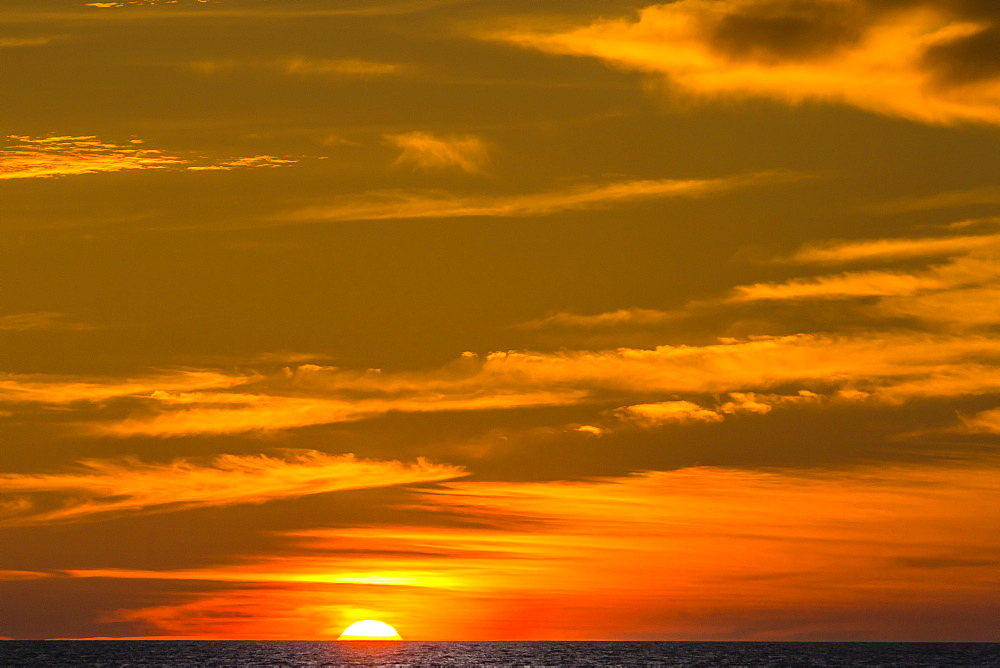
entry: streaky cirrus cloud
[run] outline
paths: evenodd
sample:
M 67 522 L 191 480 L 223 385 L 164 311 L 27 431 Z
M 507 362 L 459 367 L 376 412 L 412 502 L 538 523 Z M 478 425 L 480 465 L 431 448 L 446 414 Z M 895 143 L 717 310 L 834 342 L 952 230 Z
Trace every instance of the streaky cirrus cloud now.
M 438 191 L 415 191 L 393 190 L 375 191 L 340 198 L 328 204 L 306 207 L 281 213 L 272 217 L 272 221 L 337 221 L 491 216 L 498 217 L 539 216 L 568 211 L 602 208 L 621 203 L 672 197 L 699 197 L 748 187 L 792 182 L 807 177 L 798 173 L 786 171 L 768 171 L 714 179 L 656 179 L 623 181 L 600 184 L 589 184 L 563 190 L 526 194 L 485 196 L 464 196 Z
M 505 410 L 520 408 L 573 404 L 579 400 L 581 392 L 529 391 L 511 391 L 455 393 L 450 398 L 430 391 L 415 396 L 386 399 L 368 398 L 341 399 L 322 395 L 286 396 L 262 393 L 246 394 L 202 392 L 179 395 L 157 392 L 152 395 L 154 412 L 118 421 L 93 425 L 87 429 L 93 435 L 118 437 L 141 436 L 165 437 L 214 433 L 219 434 L 290 429 L 314 425 L 341 423 L 373 418 L 391 413 L 418 413 Z
M 8 499 L 3 506 L 8 512 L 4 521 L 6 526 L 18 526 L 76 522 L 134 513 L 174 511 L 204 507 L 266 502 L 278 499 L 345 490 L 439 481 L 467 475 L 462 468 L 419 459 L 414 463 L 357 459 L 354 455 L 332 455 L 310 450 L 292 450 L 279 457 L 264 455 L 222 455 L 205 464 L 182 459 L 163 464 L 145 463 L 135 459 L 113 460 L 84 459 L 75 471 L 45 474 L 0 474 L 0 485 Z
M 871 205 L 868 209 L 880 213 L 904 213 L 925 210 L 1000 203 L 1000 187 L 991 186 L 971 189 L 943 192 L 928 196 L 903 198 Z
M 651 325 L 657 325 L 684 317 L 682 312 L 670 312 L 654 309 L 630 308 L 590 315 L 582 315 L 565 312 L 561 312 L 539 319 L 522 323 L 517 326 L 523 329 L 572 328 L 594 329 Z
M 134 139 L 125 144 L 103 141 L 93 136 L 53 136 L 42 138 L 11 135 L 7 146 L 0 148 L 0 179 L 48 178 L 88 174 L 150 169 L 205 170 L 225 170 L 256 167 L 275 167 L 296 162 L 296 160 L 266 156 L 258 156 L 235 158 L 213 162 L 202 158 L 173 155 L 160 150 L 146 148 L 142 140 Z
M 978 236 L 929 239 L 880 240 L 818 247 L 807 247 L 792 256 L 792 260 L 813 263 L 844 263 L 862 260 L 890 261 L 922 256 L 951 255 L 946 261 L 924 267 L 889 270 L 853 271 L 807 278 L 797 278 L 778 283 L 759 283 L 736 287 L 731 300 L 736 301 L 834 298 L 872 296 L 911 295 L 931 291 L 939 291 L 994 284 L 1000 276 L 1000 234 Z
M 122 8 L 132 6 L 176 5 L 178 4 L 178 0 L 118 0 L 120 1 L 100 2 L 87 2 L 84 6 L 102 9 L 117 8 Z M 188 0 L 191 4 L 195 3 L 202 4 L 216 2 L 219 0 Z
M 997 247 L 1000 243 L 1000 234 L 989 234 L 969 236 L 945 236 L 909 239 L 905 238 L 867 240 L 843 242 L 830 242 L 806 245 L 787 258 L 788 262 L 808 264 L 842 264 L 852 262 L 901 260 L 931 256 L 963 254 L 982 248 Z
M 29 312 L 0 315 L 0 331 L 66 330 L 75 330 L 80 331 L 96 329 L 96 326 L 81 322 L 77 322 L 67 319 L 67 314 L 58 312 L 46 311 L 35 311 Z
M 46 46 L 63 38 L 57 36 L 41 35 L 42 36 L 20 37 L 6 37 L 0 38 L 0 49 L 7 48 L 16 48 Z
M 256 374 L 225 373 L 213 370 L 195 369 L 185 369 L 132 378 L 61 376 L 57 375 L 0 373 L 0 402 L 15 404 L 22 403 L 34 403 L 60 405 L 78 402 L 101 402 L 113 399 L 128 397 L 150 396 L 157 391 L 188 391 L 211 388 L 216 390 L 241 385 L 252 380 Z
M 354 58 L 330 59 L 321 59 L 298 56 L 267 60 L 206 60 L 194 61 L 187 64 L 188 68 L 204 75 L 214 75 L 227 73 L 239 70 L 249 70 L 272 71 L 292 75 L 302 75 L 360 77 L 382 76 L 402 73 L 410 68 L 400 64 Z
M 481 171 L 489 161 L 489 152 L 487 143 L 476 135 L 438 136 L 429 133 L 416 131 L 406 133 L 385 135 L 385 142 L 401 150 L 394 164 L 422 171 L 431 171 L 437 169 L 456 168 L 467 173 L 476 173 Z
M 762 97 L 792 104 L 814 101 L 844 104 L 879 113 L 929 123 L 949 124 L 964 121 L 1000 124 L 1000 69 L 996 65 L 994 44 L 1000 35 L 1000 16 L 979 4 L 937 0 L 882 3 L 868 0 L 680 0 L 646 7 L 636 19 L 601 20 L 573 29 L 539 27 L 484 31 L 486 37 L 558 54 L 596 57 L 618 67 L 664 77 L 673 89 L 701 99 Z
M 144 620 L 165 635 L 195 637 L 209 633 L 217 637 L 268 638 L 300 623 L 324 637 L 344 617 L 359 609 L 387 611 L 416 638 L 474 639 L 485 627 L 498 637 L 526 639 L 688 638 L 790 640 L 819 627 L 831 636 L 906 638 L 915 625 L 950 639 L 982 639 L 992 632 L 991 619 L 950 619 L 942 625 L 941 608 L 962 605 L 986 612 L 997 591 L 995 575 L 1000 559 L 1000 539 L 992 528 L 1000 518 L 996 460 L 935 465 L 871 466 L 837 470 L 752 471 L 712 467 L 646 472 L 622 477 L 550 482 L 448 482 L 417 494 L 412 508 L 475 522 L 475 526 L 379 526 L 290 532 L 291 543 L 279 554 L 245 559 L 231 567 L 172 570 L 74 569 L 72 577 L 217 581 L 244 587 L 188 597 L 180 603 L 119 611 L 116 620 Z M 337 586 L 337 601 L 317 608 L 315 587 Z M 865 612 L 874 608 L 893 612 L 875 618 Z M 544 611 L 525 624 L 525 610 Z M 803 596 L 813 604 L 803 611 Z
M 736 305 L 785 301 L 878 299 L 868 312 L 881 318 L 901 316 L 958 326 L 981 327 L 1000 322 L 1000 307 L 996 298 L 1000 273 L 1000 235 L 993 233 L 973 235 L 954 235 L 955 231 L 975 226 L 994 225 L 1000 218 L 979 218 L 950 224 L 942 228 L 943 235 L 932 237 L 835 240 L 807 243 L 792 253 L 772 258 L 774 264 L 803 265 L 894 265 L 894 268 L 859 270 L 736 286 L 727 298 L 695 300 L 671 310 L 632 308 L 587 315 L 563 312 L 519 324 L 520 329 L 634 329 L 676 322 L 711 313 L 722 313 Z

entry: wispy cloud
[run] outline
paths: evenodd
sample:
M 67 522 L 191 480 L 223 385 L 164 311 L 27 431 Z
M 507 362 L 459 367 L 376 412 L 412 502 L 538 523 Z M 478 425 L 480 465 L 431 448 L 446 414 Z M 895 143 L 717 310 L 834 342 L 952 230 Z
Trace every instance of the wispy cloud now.
M 86 323 L 71 321 L 65 313 L 45 311 L 36 311 L 23 313 L 0 315 L 0 331 L 66 330 L 89 330 L 97 327 Z
M 993 186 L 965 190 L 944 192 L 928 196 L 904 198 L 873 205 L 869 209 L 881 213 L 903 213 L 924 210 L 1000 203 L 1000 187 Z
M 273 156 L 261 155 L 234 159 L 207 165 L 192 165 L 187 167 L 188 170 L 195 171 L 222 171 L 240 168 L 271 167 L 276 167 L 297 162 L 296 160 L 284 159 Z
M 808 245 L 800 249 L 787 259 L 790 262 L 810 264 L 839 264 L 851 262 L 876 261 L 890 261 L 931 256 L 963 254 L 973 250 L 1000 246 L 1000 234 L 970 236 L 949 236 L 909 239 L 905 238 L 868 240 L 849 242 L 829 242 L 819 245 Z
M 454 393 L 450 398 L 427 392 L 412 396 L 387 399 L 366 398 L 344 399 L 326 396 L 319 392 L 298 396 L 284 396 L 264 393 L 246 394 L 201 392 L 173 395 L 166 392 L 157 392 L 152 395 L 154 413 L 118 421 L 93 425 L 88 430 L 95 435 L 120 437 L 139 436 L 167 437 L 194 434 L 218 434 L 292 429 L 313 425 L 341 423 L 373 418 L 391 413 L 418 413 L 503 410 L 531 407 L 573 404 L 579 399 L 579 392 L 529 391 L 510 391 Z
M 319 59 L 297 56 L 285 58 L 268 60 L 205 60 L 188 63 L 188 68 L 204 75 L 218 75 L 240 70 L 256 70 L 278 72 L 290 75 L 315 76 L 364 77 L 392 75 L 408 71 L 408 67 L 400 64 L 354 58 L 336 59 Z
M 172 372 L 164 372 L 137 378 L 98 378 L 61 376 L 37 374 L 20 374 L 0 373 L 0 401 L 14 403 L 39 403 L 59 405 L 77 402 L 101 402 L 116 398 L 149 396 L 158 391 L 191 391 L 200 389 L 233 387 L 251 381 L 255 376 L 240 374 L 226 374 L 210 370 L 189 369 Z
M 583 315 L 561 312 L 543 318 L 522 323 L 517 327 L 525 329 L 570 328 L 595 329 L 622 327 L 639 327 L 647 325 L 656 325 L 683 317 L 681 313 L 650 309 L 630 308 L 590 315 Z
M 808 278 L 798 278 L 778 283 L 759 283 L 736 287 L 732 301 L 826 299 L 838 299 L 871 296 L 899 296 L 993 284 L 1000 276 L 1000 235 L 985 235 L 977 237 L 958 237 L 934 239 L 884 240 L 806 248 L 793 255 L 792 260 L 816 263 L 843 263 L 862 260 L 890 261 L 923 256 L 952 255 L 945 262 L 920 268 L 845 272 Z
M 386 135 L 385 140 L 391 145 L 402 150 L 396 161 L 397 165 L 405 166 L 424 171 L 446 168 L 456 168 L 469 173 L 480 172 L 490 159 L 486 142 L 475 135 L 451 136 L 436 136 L 423 132 L 411 132 L 402 134 Z
M 275 167 L 297 161 L 267 156 L 241 157 L 212 162 L 202 158 L 173 155 L 160 150 L 145 148 L 143 141 L 136 139 L 124 144 L 102 141 L 93 136 L 54 136 L 43 138 L 11 135 L 7 146 L 0 148 L 0 179 L 44 178 L 145 169 L 210 170 L 225 170 L 258 167 Z
M 989 65 L 995 54 L 983 46 L 998 38 L 997 16 L 968 10 L 975 3 L 933 2 L 880 3 L 866 0 L 805 0 L 801 2 L 778 2 L 771 0 L 681 0 L 644 8 L 637 19 L 604 20 L 569 30 L 545 28 L 492 31 L 488 37 L 550 52 L 600 58 L 618 66 L 664 77 L 670 86 L 695 98 L 763 97 L 794 104 L 813 100 L 850 105 L 879 113 L 930 123 L 969 121 L 1000 123 L 1000 72 Z
M 981 433 L 1000 434 L 1000 408 L 997 408 L 980 412 L 970 417 L 963 417 L 961 420 L 964 430 L 975 433 Z
M 567 211 L 601 208 L 625 202 L 674 197 L 698 197 L 752 186 L 784 183 L 805 178 L 800 174 L 782 171 L 771 171 L 723 178 L 682 180 L 672 179 L 622 181 L 604 184 L 590 184 L 563 190 L 521 195 L 475 196 L 461 196 L 435 191 L 405 191 L 397 190 L 377 191 L 341 198 L 325 205 L 307 207 L 274 216 L 276 221 L 304 221 L 323 220 L 334 221 L 493 216 L 502 217 L 547 215 Z
M 77 471 L 51 474 L 1 474 L 0 485 L 8 496 L 26 502 L 6 505 L 16 511 L 4 521 L 8 526 L 74 522 L 129 513 L 173 511 L 204 507 L 254 503 L 336 491 L 445 480 L 466 475 L 462 468 L 419 460 L 412 464 L 389 461 L 360 460 L 351 455 L 334 456 L 315 451 L 288 451 L 284 457 L 223 455 L 203 464 L 181 459 L 165 464 L 150 464 L 134 460 L 84 460 Z
M 48 45 L 61 39 L 60 37 L 52 36 L 33 36 L 31 37 L 4 37 L 0 38 L 0 49 L 7 48 L 18 48 L 44 46 Z

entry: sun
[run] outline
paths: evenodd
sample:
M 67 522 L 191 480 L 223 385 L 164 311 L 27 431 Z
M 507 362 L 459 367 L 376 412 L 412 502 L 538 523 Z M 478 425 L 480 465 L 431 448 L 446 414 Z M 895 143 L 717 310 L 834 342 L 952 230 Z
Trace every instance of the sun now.
M 337 639 L 341 641 L 364 640 L 397 641 L 402 640 L 401 637 L 393 627 L 380 621 L 374 620 L 362 620 L 354 623 L 347 627 Z

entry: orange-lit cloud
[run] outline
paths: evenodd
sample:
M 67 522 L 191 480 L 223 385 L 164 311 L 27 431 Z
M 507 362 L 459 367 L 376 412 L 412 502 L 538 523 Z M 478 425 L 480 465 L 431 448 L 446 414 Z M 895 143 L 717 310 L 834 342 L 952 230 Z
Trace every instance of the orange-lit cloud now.
M 1000 408 L 980 412 L 971 417 L 961 419 L 963 425 L 966 430 L 975 433 L 981 433 L 1000 434 Z
M 419 460 L 412 464 L 389 461 L 360 460 L 351 455 L 334 456 L 311 450 L 289 451 L 284 457 L 222 455 L 203 465 L 179 458 L 168 464 L 151 464 L 132 459 L 120 460 L 87 460 L 80 462 L 78 471 L 49 474 L 0 474 L 0 487 L 18 503 L 5 504 L 7 526 L 73 522 L 129 513 L 185 510 L 190 508 L 266 502 L 277 499 L 344 490 L 438 481 L 466 475 L 462 468 Z
M 270 60 L 209 60 L 195 61 L 188 64 L 188 68 L 205 75 L 220 74 L 242 69 L 273 71 L 291 75 L 316 75 L 358 77 L 381 76 L 401 73 L 409 68 L 399 64 L 355 58 L 339 59 L 320 59 L 301 57 Z
M 613 414 L 619 421 L 643 428 L 654 428 L 665 424 L 699 422 L 711 423 L 723 421 L 727 416 L 741 414 L 767 414 L 776 406 L 789 406 L 807 403 L 817 405 L 829 400 L 844 402 L 856 401 L 869 398 L 867 393 L 855 391 L 833 393 L 829 398 L 807 390 L 801 390 L 793 395 L 788 395 L 748 392 L 729 392 L 728 400 L 716 401 L 710 408 L 688 401 L 669 401 L 625 406 L 614 410 Z M 607 430 L 592 426 L 588 429 L 581 428 L 577 430 L 590 431 L 596 429 L 596 433 L 602 433 Z
M 966 190 L 944 192 L 929 196 L 904 198 L 871 206 L 872 211 L 883 213 L 901 213 L 924 210 L 986 204 L 995 204 L 1000 203 L 1000 187 L 991 186 Z
M 699 197 L 751 186 L 783 183 L 804 178 L 794 173 L 772 171 L 724 178 L 681 180 L 669 179 L 624 181 L 605 184 L 590 184 L 565 190 L 524 195 L 478 196 L 459 196 L 438 192 L 393 190 L 369 192 L 358 196 L 345 197 L 326 205 L 312 206 L 275 215 L 275 220 L 292 221 L 328 220 L 332 221 L 494 216 L 538 216 L 568 211 L 607 207 L 614 204 L 653 199 L 676 197 Z
M 1000 235 L 955 236 L 909 239 L 904 238 L 867 240 L 852 242 L 832 242 L 805 246 L 788 258 L 789 262 L 826 264 L 835 264 L 868 261 L 888 261 L 931 256 L 963 254 L 979 249 L 1000 247 Z
M 52 36 L 37 36 L 33 37 L 8 37 L 0 38 L 0 48 L 17 48 L 42 46 L 47 45 L 59 40 L 61 38 Z
M 114 8 L 121 8 L 129 6 L 177 5 L 179 0 L 119 0 L 121 1 L 103 2 L 91 2 L 85 3 L 86 6 L 103 9 Z M 193 0 L 193 3 L 197 3 L 204 4 L 212 2 L 217 2 L 217 0 Z
M 687 407 L 691 410 L 660 410 L 662 420 L 686 418 L 721 420 L 724 413 L 753 412 L 739 396 L 760 404 L 793 406 L 816 394 L 835 400 L 900 403 L 919 398 L 972 396 L 1000 392 L 996 363 L 1000 340 L 986 335 L 938 335 L 904 333 L 860 336 L 800 335 L 733 340 L 705 346 L 661 346 L 654 348 L 548 353 L 517 351 L 492 353 L 484 359 L 466 357 L 441 370 L 392 374 L 361 373 L 302 364 L 295 373 L 250 377 L 231 377 L 223 375 L 181 376 L 177 383 L 191 383 L 191 389 L 158 389 L 154 378 L 134 384 L 42 384 L 32 387 L 23 381 L 0 386 L 10 400 L 96 401 L 117 396 L 130 396 L 134 410 L 131 417 L 81 425 L 88 434 L 109 436 L 176 436 L 188 434 L 278 430 L 375 418 L 394 412 L 438 412 L 508 410 L 545 406 L 601 404 L 613 396 L 641 396 L 647 406 L 631 417 L 666 407 Z M 787 385 L 798 386 L 799 393 L 784 399 L 767 391 Z M 711 396 L 728 393 L 731 398 L 725 407 Z M 649 402 L 649 396 L 663 396 L 663 402 Z M 238 392 L 224 389 L 240 385 Z
M 0 167 L 0 179 L 51 177 L 139 169 L 160 169 L 183 165 L 185 161 L 175 156 L 167 155 L 157 150 L 143 148 L 141 144 L 123 145 L 100 141 L 93 136 L 56 136 L 45 138 L 9 136 L 16 144 L 2 149 L 3 163 Z
M 275 373 L 233 373 L 191 369 L 134 379 L 69 378 L 13 375 L 0 377 L 0 408 L 16 410 L 19 403 L 66 405 L 75 402 L 97 403 L 128 399 L 129 415 L 109 418 L 100 406 L 87 408 L 77 426 L 90 436 L 172 436 L 272 431 L 379 418 L 394 413 L 431 413 L 508 410 L 562 406 L 590 406 L 594 415 L 579 422 L 602 432 L 632 425 L 650 427 L 671 422 L 719 422 L 731 414 L 767 414 L 772 408 L 865 402 L 897 404 L 934 397 L 948 399 L 1000 393 L 1000 340 L 989 329 L 1000 321 L 1000 261 L 996 235 L 836 242 L 806 246 L 788 258 L 801 264 L 905 263 L 907 268 L 854 271 L 736 287 L 736 297 L 699 303 L 696 310 L 720 314 L 735 306 L 763 308 L 774 302 L 810 299 L 843 300 L 875 319 L 912 318 L 919 326 L 901 330 L 892 326 L 847 334 L 820 333 L 721 339 L 710 345 L 664 345 L 653 348 L 570 349 L 554 352 L 524 350 L 496 351 L 481 358 L 469 352 L 440 369 L 391 373 L 304 364 Z M 592 316 L 555 315 L 529 326 L 640 327 L 685 314 L 631 309 Z M 11 327 L 35 326 L 31 318 L 12 321 Z
M 94 329 L 94 325 L 67 320 L 66 314 L 57 312 L 45 311 L 29 312 L 4 315 L 0 316 L 0 331 L 62 330 L 87 330 Z
M 446 168 L 456 168 L 468 173 L 480 172 L 490 159 L 487 144 L 479 137 L 472 135 L 440 137 L 424 132 L 410 132 L 385 136 L 386 142 L 402 150 L 395 164 L 425 171 Z
M 200 389 L 214 389 L 237 386 L 251 380 L 253 375 L 227 374 L 206 370 L 186 370 L 159 374 L 138 378 L 88 378 L 57 376 L 37 374 L 0 374 L 0 401 L 16 403 L 30 402 L 34 403 L 65 404 L 76 402 L 99 402 L 122 397 L 149 396 L 158 391 L 188 391 Z
M 722 421 L 723 417 L 714 411 L 707 409 L 688 401 L 669 401 L 665 402 L 641 404 L 628 406 L 617 409 L 615 413 L 619 419 L 640 424 L 646 426 L 654 426 L 666 423 L 676 423 L 693 421 L 710 422 Z
M 248 157 L 225 161 L 209 165 L 193 165 L 186 168 L 192 171 L 228 170 L 245 167 L 277 167 L 282 165 L 295 163 L 297 160 L 284 159 L 273 156 L 262 155 L 258 156 Z
M 1000 234 L 976 237 L 957 237 L 936 239 L 886 240 L 820 247 L 809 247 L 796 254 L 792 259 L 807 262 L 837 263 L 864 260 L 891 260 L 930 255 L 953 255 L 945 262 L 915 269 L 855 271 L 809 278 L 797 278 L 779 283 L 759 283 L 736 287 L 732 301 L 823 299 L 836 299 L 871 296 L 905 296 L 931 292 L 994 285 L 1000 277 Z
M 995 461 L 945 466 L 882 466 L 832 471 L 752 471 L 703 467 L 594 480 L 534 483 L 454 482 L 421 494 L 420 508 L 476 521 L 477 527 L 386 526 L 297 532 L 285 553 L 223 568 L 158 571 L 102 569 L 72 571 L 74 577 L 198 580 L 245 584 L 243 588 L 170 605 L 119 611 L 113 618 L 146 621 L 162 635 L 256 638 L 276 637 L 275 621 L 287 638 L 297 623 L 325 638 L 360 610 L 389 612 L 391 622 L 405 637 L 417 639 L 516 639 L 727 638 L 787 640 L 822 629 L 827 637 L 904 638 L 916 624 L 941 638 L 982 638 L 992 627 L 982 619 L 942 619 L 939 610 L 959 606 L 983 612 L 996 594 L 1000 540 L 993 528 L 1000 519 L 1000 482 Z M 206 618 L 214 621 L 207 629 L 196 625 Z M 241 603 L 244 614 L 226 614 Z M 864 614 L 875 607 L 887 614 Z
M 55 136 L 43 138 L 10 135 L 11 144 L 0 149 L 0 179 L 43 178 L 144 169 L 226 170 L 247 167 L 273 167 L 297 161 L 267 156 L 244 157 L 214 162 L 168 154 L 159 150 L 144 148 L 142 140 L 131 140 L 126 146 L 100 140 L 92 136 Z
M 524 323 L 518 326 L 525 329 L 538 329 L 562 327 L 592 329 L 626 326 L 637 326 L 661 324 L 668 321 L 682 317 L 682 314 L 650 309 L 630 308 L 590 315 L 581 315 L 563 312 L 557 313 L 544 318 Z
M 596 57 L 620 67 L 663 77 L 675 89 L 695 98 L 731 98 L 762 97 L 793 104 L 815 101 L 845 104 L 875 112 L 930 123 L 969 121 L 1000 123 L 1000 73 L 989 64 L 995 56 L 987 47 L 998 35 L 997 17 L 986 10 L 962 14 L 962 3 L 934 2 L 877 3 L 860 0 L 804 0 L 796 3 L 779 0 L 681 0 L 647 7 L 634 19 L 601 20 L 575 29 L 521 29 L 493 32 L 488 37 L 554 53 Z
M 478 392 L 447 397 L 431 392 L 416 396 L 387 399 L 360 398 L 351 400 L 314 396 L 289 397 L 264 394 L 235 394 L 206 392 L 172 395 L 164 392 L 154 393 L 152 397 L 160 411 L 149 416 L 137 416 L 125 420 L 95 425 L 88 430 L 95 435 L 123 437 L 134 436 L 159 436 L 164 437 L 195 434 L 282 430 L 314 425 L 347 422 L 375 417 L 394 412 L 426 412 L 479 411 L 569 404 L 579 400 L 579 392 L 499 392 L 482 395 Z

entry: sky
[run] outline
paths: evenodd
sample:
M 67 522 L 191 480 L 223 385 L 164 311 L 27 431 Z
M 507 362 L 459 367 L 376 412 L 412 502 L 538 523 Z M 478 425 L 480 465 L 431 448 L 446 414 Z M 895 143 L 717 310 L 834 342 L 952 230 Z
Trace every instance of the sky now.
M 0 153 L 0 391 L 1 637 L 14 638 L 334 639 L 356 620 L 381 619 L 409 640 L 697 640 L 1000 641 L 1000 139 L 1000 6 L 993 0 L 677 0 L 658 5 L 626 0 L 120 0 L 4 0 L 0 9 L 3 111 Z

